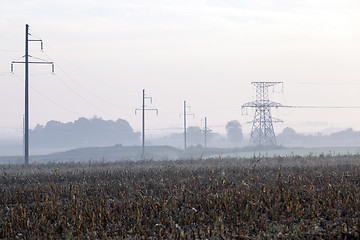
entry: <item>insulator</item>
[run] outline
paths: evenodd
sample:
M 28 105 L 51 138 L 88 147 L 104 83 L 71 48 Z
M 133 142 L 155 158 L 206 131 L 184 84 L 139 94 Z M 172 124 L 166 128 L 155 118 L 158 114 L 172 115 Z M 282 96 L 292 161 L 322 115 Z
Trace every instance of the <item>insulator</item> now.
M 54 73 L 54 64 L 52 64 L 52 73 Z
M 13 72 L 13 63 L 11 63 L 11 72 Z
M 41 49 L 43 52 L 43 41 L 41 39 Z

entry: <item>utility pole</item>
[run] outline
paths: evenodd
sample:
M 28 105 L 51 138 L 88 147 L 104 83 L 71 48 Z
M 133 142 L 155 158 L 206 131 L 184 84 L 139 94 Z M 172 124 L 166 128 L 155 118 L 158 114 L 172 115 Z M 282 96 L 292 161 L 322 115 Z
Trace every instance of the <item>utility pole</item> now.
M 186 101 L 184 101 L 184 111 L 183 109 L 184 113 L 182 114 L 180 114 L 180 116 L 183 115 L 184 119 L 184 148 L 186 151 L 187 145 L 187 138 L 186 134 L 187 128 L 186 124 L 187 122 L 187 115 L 191 115 L 195 117 L 195 114 L 191 114 L 187 113 L 187 108 L 191 109 L 189 108 L 191 107 L 186 105 Z
M 25 112 L 24 127 L 25 131 L 24 136 L 24 145 L 25 151 L 24 155 L 25 164 L 29 164 L 29 64 L 51 64 L 52 66 L 52 72 L 54 72 L 54 63 L 38 58 L 33 57 L 29 55 L 28 48 L 28 43 L 31 41 L 37 41 L 41 43 L 41 50 L 43 50 L 43 43 L 41 39 L 29 39 L 29 35 L 30 37 L 31 35 L 29 32 L 29 26 L 27 23 L 25 26 L 25 50 L 24 61 L 12 61 L 11 64 L 11 72 L 13 72 L 13 64 L 16 63 L 20 63 L 25 64 Z M 33 58 L 39 60 L 37 61 L 29 61 L 29 57 Z
M 142 111 L 142 156 L 141 158 L 143 159 L 145 155 L 145 111 L 156 111 L 156 112 L 158 116 L 158 109 L 156 109 L 146 108 L 145 101 L 146 99 L 150 99 L 151 104 L 152 102 L 152 97 L 147 97 L 145 94 L 145 89 L 143 89 L 142 100 L 142 108 L 140 109 L 135 109 L 135 115 L 137 111 Z
M 29 26 L 30 25 L 26 24 L 25 31 L 25 157 L 24 155 L 25 164 L 29 164 L 29 93 L 29 69 L 29 65 L 28 56 L 29 58 L 28 51 L 28 44 L 29 38 L 28 40 L 29 32 Z
M 23 139 L 22 138 L 23 141 L 23 153 L 25 157 L 25 117 L 23 114 L 23 126 L 22 130 L 24 131 L 22 131 L 23 135 L 22 133 Z
M 204 133 L 204 146 L 206 149 L 207 145 L 207 134 L 209 131 L 213 131 L 207 127 L 207 117 L 205 117 L 204 124 L 204 131 L 203 129 Z
M 187 130 L 186 127 L 186 101 L 184 101 L 184 114 L 183 112 L 184 118 L 184 148 L 186 151 L 187 145 L 186 139 L 187 141 L 186 130 Z

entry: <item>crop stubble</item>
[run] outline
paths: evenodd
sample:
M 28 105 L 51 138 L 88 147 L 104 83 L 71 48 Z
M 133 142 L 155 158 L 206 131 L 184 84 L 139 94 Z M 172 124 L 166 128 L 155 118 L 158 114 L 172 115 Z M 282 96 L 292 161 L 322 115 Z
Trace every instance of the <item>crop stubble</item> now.
M 268 158 L 215 158 L 204 160 L 152 161 L 101 163 L 90 162 L 84 163 L 49 164 L 24 166 L 7 165 L 0 167 L 0 238 L 15 239 L 53 238 L 96 239 L 133 238 L 154 239 L 163 238 L 220 239 L 315 238 L 330 239 L 359 238 L 360 180 L 360 156 L 323 156 L 317 157 L 297 157 L 299 156 Z

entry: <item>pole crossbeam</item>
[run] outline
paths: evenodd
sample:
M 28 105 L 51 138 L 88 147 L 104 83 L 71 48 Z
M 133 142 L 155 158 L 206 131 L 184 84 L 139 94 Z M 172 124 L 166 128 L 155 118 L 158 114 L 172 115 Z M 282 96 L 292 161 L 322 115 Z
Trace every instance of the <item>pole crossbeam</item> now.
M 43 41 L 40 39 L 29 39 L 29 36 L 33 36 L 29 33 L 29 26 L 27 23 L 25 26 L 25 54 L 23 57 L 25 58 L 23 62 L 21 61 L 12 61 L 11 64 L 11 72 L 13 72 L 13 64 L 24 64 L 25 66 L 25 106 L 24 127 L 24 158 L 25 164 L 29 164 L 29 64 L 51 64 L 52 66 L 52 71 L 54 74 L 54 63 L 39 58 L 33 57 L 29 55 L 29 48 L 28 46 L 29 42 L 40 42 L 41 44 L 41 50 L 43 50 Z M 42 61 L 29 61 L 29 57 L 30 57 L 37 59 Z
M 269 101 L 252 101 L 254 102 L 249 102 L 242 105 L 242 108 L 253 108 L 264 107 L 262 108 L 269 107 L 273 107 L 277 108 L 282 107 L 287 107 L 280 103 Z
M 36 64 L 53 64 L 53 62 L 36 62 L 28 61 L 27 63 Z M 12 63 L 25 63 L 27 62 L 12 61 Z

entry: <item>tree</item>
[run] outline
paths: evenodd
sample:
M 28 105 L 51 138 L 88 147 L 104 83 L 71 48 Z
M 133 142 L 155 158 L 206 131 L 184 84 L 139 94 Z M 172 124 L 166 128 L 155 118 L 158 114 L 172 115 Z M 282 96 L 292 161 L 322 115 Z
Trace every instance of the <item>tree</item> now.
M 196 126 L 191 126 L 187 128 L 187 142 L 192 145 L 196 145 L 202 143 L 203 141 L 203 132 L 202 132 L 200 127 Z
M 227 136 L 230 142 L 237 144 L 238 144 L 243 140 L 243 136 L 241 124 L 236 120 L 233 120 L 227 123 L 225 129 L 226 127 Z
M 294 137 L 298 134 L 296 132 L 293 128 L 287 127 L 285 128 L 284 128 L 281 134 L 286 137 Z
M 82 117 L 73 122 L 63 123 L 59 121 L 48 121 L 45 126 L 38 125 L 32 130 L 30 130 L 31 146 L 45 148 L 47 147 L 52 148 L 56 148 L 104 146 L 109 146 L 117 144 L 130 145 L 138 144 L 140 139 L 140 133 L 134 132 L 129 123 L 123 119 L 117 119 L 116 121 L 110 120 L 104 120 L 101 118 L 95 116 L 89 119 Z

